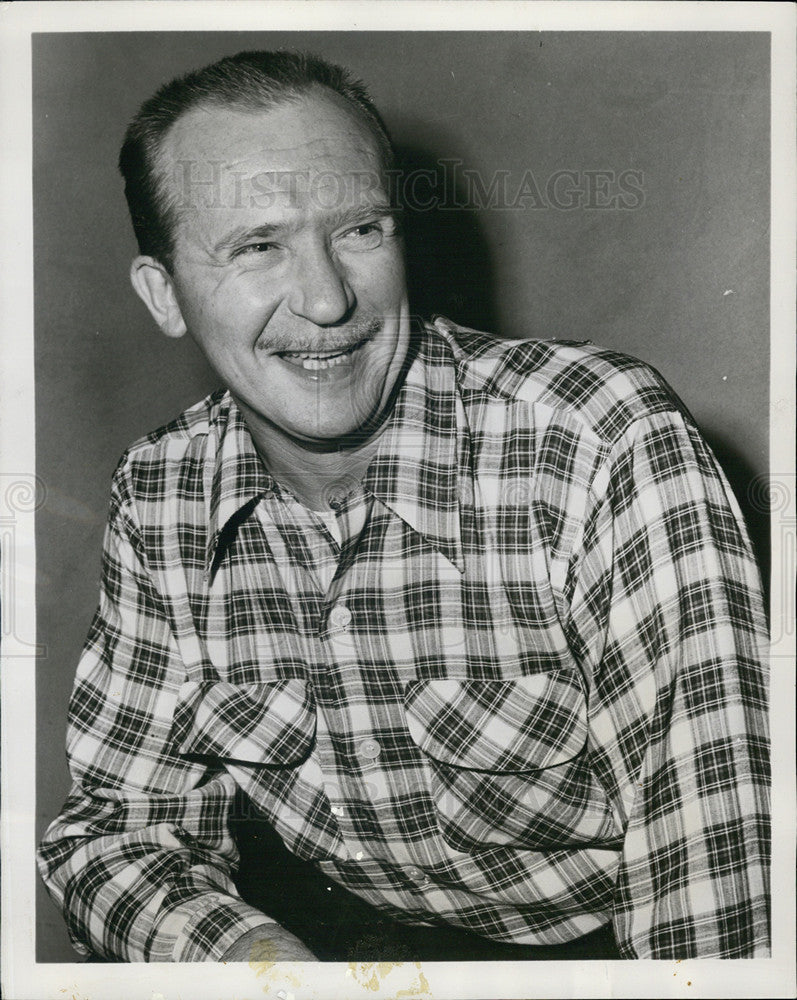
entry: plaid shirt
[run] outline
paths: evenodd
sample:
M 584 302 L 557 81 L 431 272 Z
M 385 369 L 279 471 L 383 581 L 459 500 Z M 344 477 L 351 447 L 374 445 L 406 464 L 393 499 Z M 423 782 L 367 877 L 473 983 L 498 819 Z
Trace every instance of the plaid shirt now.
M 314 861 L 327 876 L 398 919 L 416 923 L 449 922 L 495 939 L 531 944 L 562 943 L 611 921 L 622 954 L 628 958 L 742 957 L 768 955 L 768 759 L 764 625 L 757 572 L 732 493 L 689 416 L 657 374 L 633 359 L 585 343 L 501 342 L 439 320 L 427 327 L 363 485 L 338 506 L 342 542 L 267 475 L 230 394 L 218 392 L 128 450 L 114 475 L 100 603 L 83 653 L 70 706 L 68 745 L 74 788 L 39 850 L 42 875 L 66 915 L 76 946 L 121 960 L 212 960 L 268 918 L 239 899 L 231 879 L 238 858 L 227 821 L 240 790 L 298 856 Z

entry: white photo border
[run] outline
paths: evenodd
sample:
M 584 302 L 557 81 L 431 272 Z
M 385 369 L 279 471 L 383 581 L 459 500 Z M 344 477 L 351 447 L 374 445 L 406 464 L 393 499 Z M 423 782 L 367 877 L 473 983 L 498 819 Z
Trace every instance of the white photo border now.
M 9 1000 L 124 998 L 128 1000 L 248 1000 L 255 997 L 283 1000 L 351 1000 L 407 997 L 413 1000 L 529 1000 L 533 997 L 790 997 L 795 995 L 794 855 L 796 817 L 794 767 L 794 628 L 784 628 L 772 649 L 773 795 L 773 958 L 765 960 L 516 963 L 382 963 L 373 966 L 381 984 L 378 990 L 365 987 L 361 963 L 311 963 L 275 965 L 136 965 L 105 964 L 35 962 L 35 731 L 35 685 L 31 647 L 36 641 L 34 516 L 35 436 L 33 341 L 31 35 L 37 32 L 312 30 L 348 31 L 455 30 L 760 31 L 771 32 L 772 118 L 770 473 L 789 498 L 787 531 L 773 534 L 772 620 L 794 608 L 795 514 L 795 51 L 795 6 L 777 3 L 483 2 L 476 0 L 327 0 L 257 3 L 244 0 L 78 2 L 11 3 L 0 8 L 0 124 L 3 140 L 0 173 L 0 542 L 8 549 L 7 517 L 1 500 L 17 480 L 22 484 L 15 509 L 13 579 L 6 558 L 2 570 L 3 613 L 14 620 L 13 636 L 4 631 L 2 655 L 2 994 Z

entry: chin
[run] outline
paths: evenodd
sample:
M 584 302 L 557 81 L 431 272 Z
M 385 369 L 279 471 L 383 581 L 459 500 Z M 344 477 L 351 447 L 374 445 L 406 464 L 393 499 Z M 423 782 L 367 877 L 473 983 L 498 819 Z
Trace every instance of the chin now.
M 297 443 L 318 446 L 322 446 L 326 444 L 334 444 L 338 439 L 348 436 L 354 429 L 349 422 L 341 423 L 331 422 L 321 424 L 317 422 L 313 424 L 307 423 L 287 423 L 282 425 L 283 431 L 293 438 Z
M 371 409 L 357 407 L 358 412 L 351 412 L 351 408 L 347 408 L 346 412 L 331 413 L 325 418 L 322 412 L 316 419 L 304 422 L 294 424 L 293 433 L 299 438 L 314 443 L 322 444 L 355 435 L 363 428 L 368 426 L 372 421 L 372 415 L 379 407 L 378 400 Z
M 298 443 L 311 450 L 333 450 L 346 445 L 355 445 L 372 434 L 372 429 L 369 429 L 367 421 L 361 423 L 331 424 L 322 428 L 317 427 L 296 433 L 295 437 Z

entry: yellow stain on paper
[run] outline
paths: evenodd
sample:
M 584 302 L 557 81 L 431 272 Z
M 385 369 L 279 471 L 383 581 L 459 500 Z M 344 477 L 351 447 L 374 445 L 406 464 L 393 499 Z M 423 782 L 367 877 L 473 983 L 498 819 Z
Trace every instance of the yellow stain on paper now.
M 249 967 L 258 977 L 265 974 L 274 966 L 277 956 L 277 951 L 273 942 L 266 938 L 256 941 L 251 947 L 250 952 Z
M 277 961 L 277 950 L 273 942 L 268 939 L 261 939 L 254 944 L 250 950 L 249 966 L 258 978 L 272 972 Z M 289 984 L 295 988 L 299 988 L 301 984 L 299 978 L 294 974 L 283 969 L 279 974 L 279 982 Z M 263 992 L 269 991 L 274 983 L 272 976 L 268 975 L 268 981 Z
M 416 961 L 415 966 L 419 971 L 418 976 L 413 984 L 407 989 L 399 990 L 396 995 L 397 1000 L 403 997 L 411 997 L 418 996 L 425 994 L 431 995 L 429 984 L 421 969 L 421 964 Z
M 380 963 L 348 963 L 349 974 L 359 986 L 366 990 L 375 992 L 383 986 L 383 980 L 396 968 L 403 968 L 404 962 L 382 962 Z M 398 990 L 395 994 L 395 999 L 418 997 L 429 993 L 429 984 L 421 969 L 421 962 L 413 963 L 418 971 L 418 974 L 408 988 Z

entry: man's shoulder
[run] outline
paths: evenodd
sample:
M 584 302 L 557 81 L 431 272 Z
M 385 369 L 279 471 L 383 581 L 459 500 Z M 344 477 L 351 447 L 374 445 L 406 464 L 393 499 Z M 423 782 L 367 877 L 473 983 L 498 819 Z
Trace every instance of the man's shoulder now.
M 191 442 L 198 438 L 206 437 L 222 415 L 230 394 L 224 389 L 217 389 L 206 397 L 182 411 L 178 416 L 134 441 L 126 450 L 125 455 L 145 458 L 158 456 L 161 451 L 179 452 L 180 446 L 190 447 Z
M 449 344 L 455 359 L 460 393 L 477 406 L 491 398 L 508 402 L 522 402 L 553 413 L 569 422 L 576 421 L 593 434 L 609 443 L 616 440 L 636 421 L 656 413 L 678 412 L 691 423 L 693 418 L 656 368 L 634 357 L 587 341 L 526 339 L 508 340 L 457 325 L 438 317 L 432 326 Z
M 189 463 L 193 465 L 201 464 L 206 442 L 224 416 L 229 405 L 229 393 L 223 389 L 218 389 L 203 399 L 189 407 L 173 419 L 132 442 L 120 457 L 115 476 L 116 480 L 129 479 L 134 486 L 144 482 L 149 484 L 150 490 L 160 480 L 168 479 L 175 471 Z

